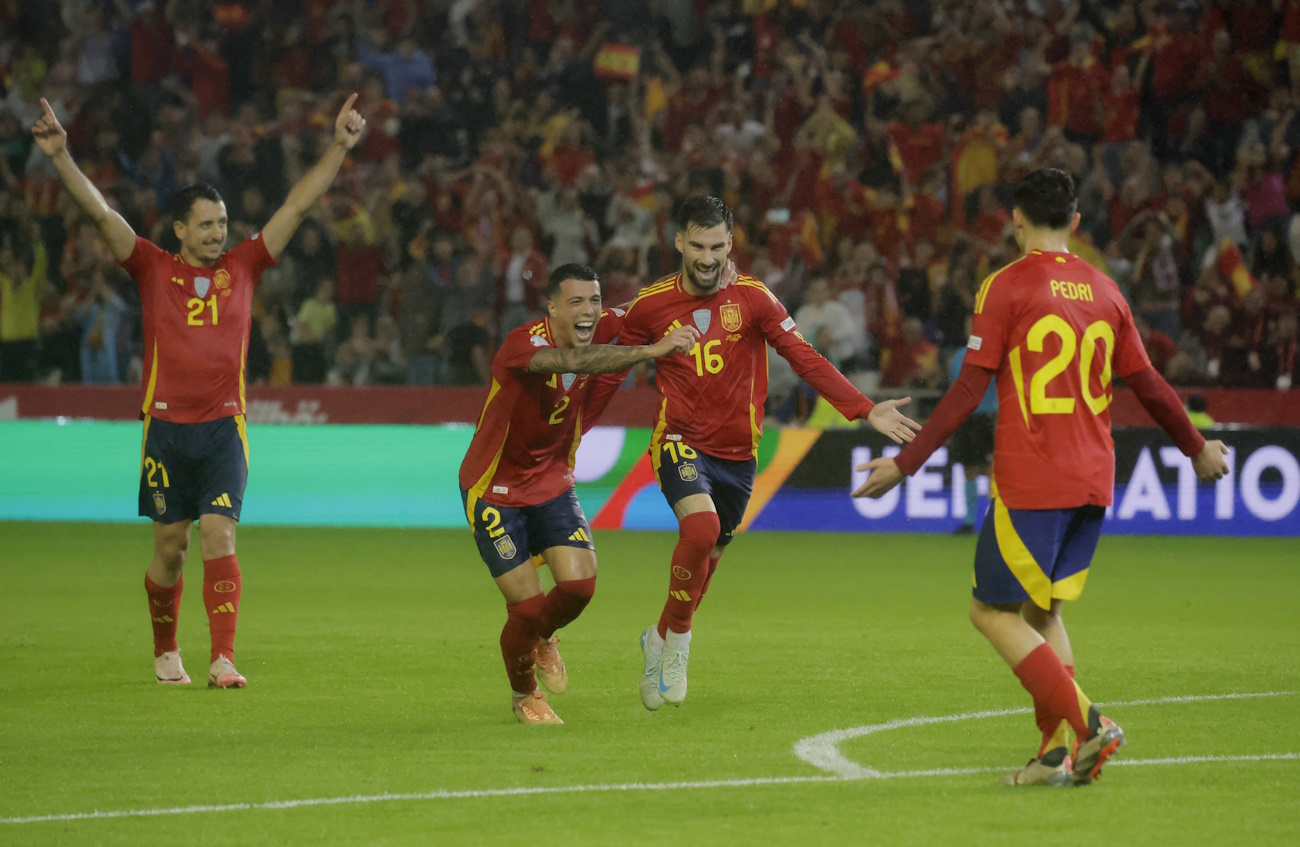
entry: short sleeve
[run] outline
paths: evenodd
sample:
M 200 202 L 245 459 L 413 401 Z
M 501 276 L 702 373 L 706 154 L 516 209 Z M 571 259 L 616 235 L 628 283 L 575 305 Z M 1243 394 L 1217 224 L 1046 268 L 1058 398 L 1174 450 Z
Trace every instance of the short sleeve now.
M 547 340 L 540 335 L 518 330 L 509 333 L 496 355 L 496 362 L 507 369 L 514 370 L 527 371 L 528 367 L 538 350 L 551 346 Z
M 271 256 L 259 232 L 242 241 L 229 251 L 230 259 L 248 271 L 254 281 L 268 268 L 276 264 L 277 260 Z
M 134 247 L 130 256 L 120 264 L 139 285 L 147 275 L 149 270 L 162 258 L 166 258 L 168 254 L 163 250 L 144 238 L 137 236 Z
M 966 346 L 966 363 L 996 371 L 1000 366 L 1005 352 L 1007 328 L 1010 322 L 1012 304 L 1010 287 L 1004 279 L 1000 285 L 995 274 L 987 278 L 977 293 L 971 333 Z
M 648 305 L 634 301 L 619 318 L 620 323 L 618 343 L 624 345 L 637 346 L 649 343 L 648 326 Z M 605 319 L 603 316 L 599 325 L 604 323 Z
M 595 330 L 592 343 L 597 344 L 606 344 L 617 343 L 623 328 L 626 311 L 619 307 L 609 307 L 603 310 Z
M 1115 377 L 1123 378 L 1145 370 L 1151 365 L 1127 302 L 1117 297 L 1120 314 L 1115 340 L 1115 347 L 1112 358 L 1112 371 Z

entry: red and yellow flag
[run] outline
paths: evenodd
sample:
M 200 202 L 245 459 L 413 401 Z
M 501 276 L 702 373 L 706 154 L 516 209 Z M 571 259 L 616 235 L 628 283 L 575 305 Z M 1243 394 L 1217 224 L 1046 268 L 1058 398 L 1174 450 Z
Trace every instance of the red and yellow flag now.
M 597 76 L 626 80 L 633 80 L 638 75 L 640 64 L 640 48 L 633 45 L 610 43 L 604 45 L 596 55 L 593 64 L 593 70 Z
M 1217 262 L 1220 273 L 1230 284 L 1234 292 L 1239 299 L 1243 299 L 1249 292 L 1259 287 L 1260 283 L 1250 272 L 1246 265 L 1244 257 L 1237 245 L 1230 239 L 1225 239 L 1221 245 Z

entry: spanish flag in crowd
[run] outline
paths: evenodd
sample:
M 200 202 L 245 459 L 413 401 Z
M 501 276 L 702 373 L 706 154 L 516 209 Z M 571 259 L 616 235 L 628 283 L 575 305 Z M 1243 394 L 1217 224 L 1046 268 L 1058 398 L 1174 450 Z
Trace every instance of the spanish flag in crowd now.
M 885 83 L 897 79 L 900 75 L 900 71 L 892 66 L 886 60 L 881 60 L 870 66 L 864 74 L 862 83 L 865 94 L 870 95 L 876 88 Z
M 1251 291 L 1259 287 L 1259 282 L 1250 272 L 1246 265 L 1244 257 L 1237 245 L 1230 239 L 1224 239 L 1221 245 L 1217 261 L 1218 269 L 1225 280 L 1229 282 L 1238 299 L 1243 299 Z
M 640 48 L 632 45 L 610 43 L 602 46 L 594 59 L 593 68 L 597 76 L 627 80 L 635 79 L 640 69 Z

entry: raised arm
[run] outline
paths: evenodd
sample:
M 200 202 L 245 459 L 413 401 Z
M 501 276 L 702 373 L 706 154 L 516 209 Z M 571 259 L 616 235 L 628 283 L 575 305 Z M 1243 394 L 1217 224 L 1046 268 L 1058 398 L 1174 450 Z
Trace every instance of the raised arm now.
M 642 346 L 624 346 L 609 344 L 600 344 L 568 349 L 542 348 L 531 359 L 527 370 L 534 373 L 577 373 L 592 374 L 615 373 L 626 370 L 639 363 L 674 353 L 687 353 L 696 342 L 700 334 L 694 327 L 685 326 L 675 329 L 655 344 Z
M 287 245 L 306 214 L 329 188 L 348 152 L 360 138 L 366 122 L 352 107 L 358 97 L 354 92 L 346 101 L 336 119 L 334 139 L 320 160 L 294 185 L 284 203 L 262 230 L 262 236 L 266 249 L 273 258 L 277 258 Z
M 74 162 L 67 147 L 67 133 L 55 116 L 47 101 L 42 97 L 41 104 L 45 113 L 32 129 L 36 143 L 51 160 L 63 184 L 80 209 L 92 219 L 114 258 L 119 262 L 127 261 L 134 250 L 136 235 L 120 214 L 110 207 L 102 194 Z

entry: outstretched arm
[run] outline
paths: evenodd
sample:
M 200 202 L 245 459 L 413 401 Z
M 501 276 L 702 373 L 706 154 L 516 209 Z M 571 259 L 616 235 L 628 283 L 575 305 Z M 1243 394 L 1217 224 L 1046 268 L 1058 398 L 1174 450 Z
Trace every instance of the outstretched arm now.
M 136 235 L 120 214 L 110 207 L 102 194 L 74 162 L 67 147 L 67 134 L 55 116 L 47 101 L 42 97 L 43 116 L 32 129 L 36 143 L 53 163 L 62 183 L 79 207 L 92 219 L 114 258 L 119 262 L 124 262 L 130 257 L 135 247 Z
M 354 93 L 348 98 L 336 120 L 334 140 L 321 158 L 292 188 L 285 202 L 261 231 L 266 249 L 272 258 L 277 258 L 287 245 L 306 214 L 329 188 L 348 152 L 359 140 L 366 123 L 359 113 L 351 109 L 358 96 Z
M 676 328 L 655 344 L 642 346 L 622 346 L 610 344 L 601 344 L 568 349 L 542 348 L 531 359 L 527 370 L 534 373 L 580 373 L 591 374 L 614 373 L 626 370 L 639 363 L 674 353 L 687 353 L 696 342 L 699 335 L 695 328 L 690 326 Z

